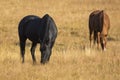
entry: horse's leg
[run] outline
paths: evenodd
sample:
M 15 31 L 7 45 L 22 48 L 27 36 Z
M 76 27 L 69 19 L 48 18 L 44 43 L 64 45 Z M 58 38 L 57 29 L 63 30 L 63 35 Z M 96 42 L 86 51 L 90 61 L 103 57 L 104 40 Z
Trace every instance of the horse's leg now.
M 25 51 L 25 47 L 26 39 L 22 40 L 20 40 L 20 48 L 22 60 L 22 63 L 24 63 L 24 59 Z
M 35 50 L 37 43 L 34 43 L 33 41 L 31 49 L 31 53 L 33 61 L 33 65 L 36 61 L 35 56 L 34 57 Z
M 98 32 L 97 35 L 97 47 L 99 50 L 100 42 L 100 32 Z
M 107 36 L 104 36 L 104 51 L 106 51 L 106 47 L 107 41 Z
M 93 38 L 93 33 L 92 35 L 93 31 L 91 28 L 89 37 L 90 43 L 90 49 L 92 45 L 91 43 Z
M 94 31 L 94 45 L 95 45 L 97 38 L 97 33 L 98 32 Z

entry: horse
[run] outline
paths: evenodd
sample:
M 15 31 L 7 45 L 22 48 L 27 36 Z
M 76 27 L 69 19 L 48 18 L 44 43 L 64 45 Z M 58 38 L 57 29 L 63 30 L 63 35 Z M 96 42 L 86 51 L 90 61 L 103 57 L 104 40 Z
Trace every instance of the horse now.
M 91 42 L 94 37 L 94 45 L 96 42 L 97 40 L 97 45 L 99 50 L 99 46 L 101 43 L 102 50 L 106 50 L 107 38 L 108 32 L 110 28 L 110 21 L 109 17 L 105 12 L 104 10 L 95 10 L 97 11 L 93 11 L 89 16 L 89 31 L 90 37 L 89 35 L 90 43 L 90 48 L 91 46 Z
M 34 53 L 35 53 L 35 49 L 37 44 L 40 44 L 41 58 L 40 63 L 44 64 L 48 62 L 50 60 L 51 52 L 52 54 L 52 49 L 54 45 L 57 35 L 58 32 L 57 27 L 52 17 L 47 14 L 46 14 L 41 18 L 35 15 L 30 15 L 26 16 L 22 19 L 21 20 L 19 23 L 18 27 L 18 31 L 20 46 L 20 51 L 22 59 L 22 63 L 24 63 L 25 48 L 26 40 L 29 39 L 32 43 L 31 49 L 30 49 L 32 57 L 33 63 L 36 63 L 36 59 Z

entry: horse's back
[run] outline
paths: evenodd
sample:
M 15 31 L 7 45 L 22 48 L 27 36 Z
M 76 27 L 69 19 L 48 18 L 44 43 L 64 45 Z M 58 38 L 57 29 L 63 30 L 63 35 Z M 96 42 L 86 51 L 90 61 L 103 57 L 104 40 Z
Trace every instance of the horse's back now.
M 24 31 L 25 28 L 27 24 L 31 21 L 32 21 L 36 19 L 40 19 L 38 16 L 30 15 L 26 16 L 20 21 L 18 28 L 19 33 L 20 32 Z
M 92 30 L 98 31 L 96 30 L 100 31 L 99 26 L 100 28 L 100 20 L 101 20 L 99 15 L 101 11 L 99 10 L 95 10 L 97 11 L 94 11 L 90 14 L 89 19 L 89 29 Z
M 27 23 L 36 19 L 40 19 L 40 17 L 33 15 L 29 15 L 27 16 L 26 16 L 21 20 L 19 24 L 19 28 L 25 26 L 26 23 L 27 25 Z
M 108 31 L 110 28 L 110 20 L 108 15 L 104 12 L 103 17 L 103 27 L 102 34 L 107 35 L 108 35 Z
M 53 41 L 55 40 L 57 36 L 57 31 L 58 33 L 56 25 L 52 17 L 47 14 L 45 15 L 44 15 L 41 22 L 42 22 L 43 25 L 44 23 L 45 28 L 45 32 L 44 39 L 47 39 L 48 36 L 50 40 Z
M 33 39 L 37 36 L 35 36 L 37 31 L 35 31 L 39 29 L 34 28 L 37 26 L 33 25 L 37 23 L 36 22 L 40 21 L 41 18 L 37 16 L 33 15 L 27 15 L 29 16 L 25 16 L 20 22 L 18 28 L 19 36 L 20 38 L 24 38 L 24 37 Z M 39 24 L 38 23 L 38 25 L 39 25 Z M 34 27 L 33 28 L 33 26 L 34 26 Z M 34 38 L 31 38 L 32 37 Z M 34 34 L 35 34 L 34 35 L 33 35 Z

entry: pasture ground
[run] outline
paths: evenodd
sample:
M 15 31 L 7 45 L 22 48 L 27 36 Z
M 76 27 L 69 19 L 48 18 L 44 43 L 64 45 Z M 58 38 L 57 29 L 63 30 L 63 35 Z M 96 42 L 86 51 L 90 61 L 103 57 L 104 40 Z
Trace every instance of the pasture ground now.
M 120 78 L 120 1 L 118 0 L 62 0 L 64 1 L 58 0 L 0 0 L 0 80 L 119 80 Z M 36 53 L 36 57 L 37 61 L 36 65 L 32 65 L 32 60 L 30 52 L 30 41 L 27 41 L 25 60 L 24 64 L 21 63 L 19 47 L 18 30 L 18 24 L 21 19 L 25 16 L 31 14 L 37 15 L 41 17 L 46 13 L 50 14 L 53 18 L 55 21 L 58 28 L 58 36 L 55 45 L 53 49 L 53 52 L 49 63 L 45 65 L 41 65 L 40 62 L 40 57 L 41 55 L 39 51 L 39 47 L 40 45 L 37 46 Z M 88 20 L 89 14 L 93 11 L 98 9 L 103 9 L 109 15 L 111 23 L 111 26 L 108 37 L 107 50 L 108 51 L 102 52 L 101 50 L 97 50 L 95 46 L 92 50 L 89 47 L 89 41 Z

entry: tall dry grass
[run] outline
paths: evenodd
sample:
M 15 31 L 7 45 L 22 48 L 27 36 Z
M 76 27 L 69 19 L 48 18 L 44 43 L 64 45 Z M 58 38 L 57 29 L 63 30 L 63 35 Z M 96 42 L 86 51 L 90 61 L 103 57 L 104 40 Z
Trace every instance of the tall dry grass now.
M 8 0 L 10 1 L 4 0 L 0 0 L 0 19 L 1 17 L 0 24 L 0 80 L 119 80 L 120 78 L 120 44 L 120 26 L 119 28 L 120 22 L 120 14 L 119 16 L 120 10 L 120 1 L 118 0 L 66 0 L 62 1 L 58 0 L 27 0 L 23 1 L 19 0 Z M 51 58 L 49 63 L 45 65 L 41 65 L 40 62 L 40 57 L 41 55 L 39 51 L 39 47 L 40 45 L 37 46 L 36 53 L 37 64 L 35 65 L 32 64 L 32 60 L 30 52 L 30 45 L 28 40 L 27 42 L 25 60 L 24 64 L 21 63 L 20 58 L 19 44 L 18 37 L 18 32 L 17 30 L 19 21 L 25 16 L 31 14 L 37 15 L 41 17 L 46 13 L 50 14 L 54 19 L 57 25 L 59 33 L 55 44 Z M 101 9 L 105 10 L 108 15 L 109 15 L 111 23 L 111 26 L 108 37 L 107 50 L 106 52 L 102 52 L 101 50 L 97 50 L 96 47 L 95 47 L 91 49 L 89 47 L 88 20 L 89 14 L 94 10 L 98 10 L 96 9 Z

